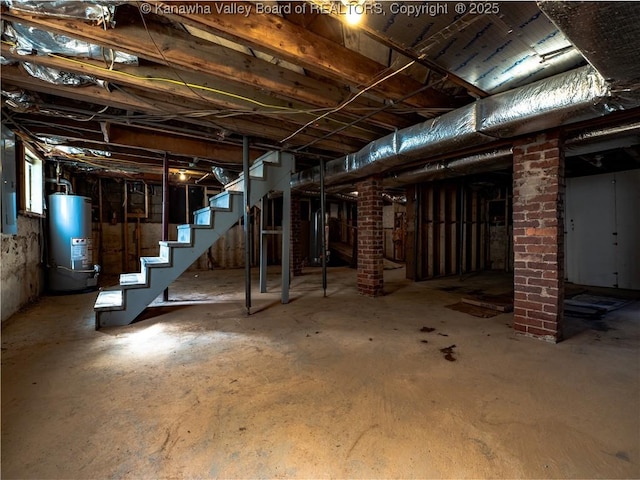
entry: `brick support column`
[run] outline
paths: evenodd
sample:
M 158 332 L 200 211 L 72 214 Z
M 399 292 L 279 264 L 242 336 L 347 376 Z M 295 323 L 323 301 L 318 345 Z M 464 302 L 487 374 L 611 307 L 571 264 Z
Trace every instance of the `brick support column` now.
M 301 200 L 299 195 L 292 195 L 291 202 L 291 255 L 291 272 L 293 276 L 298 276 L 302 275 L 303 257 L 302 246 L 300 242 L 301 236 Z
M 383 295 L 383 216 L 382 179 L 378 176 L 373 176 L 357 183 L 358 198 L 357 205 L 358 212 L 357 227 L 357 282 L 358 292 L 363 295 L 373 297 Z
M 516 332 L 554 342 L 562 340 L 564 285 L 564 158 L 562 140 L 558 133 L 548 132 L 515 142 L 513 152 L 514 162 L 513 215 L 514 263 L 514 328 Z

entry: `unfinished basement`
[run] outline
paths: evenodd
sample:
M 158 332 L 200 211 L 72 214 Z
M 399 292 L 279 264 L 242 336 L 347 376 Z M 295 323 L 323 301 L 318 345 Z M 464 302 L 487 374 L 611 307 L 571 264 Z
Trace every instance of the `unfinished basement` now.
M 2 324 L 1 475 L 9 478 L 640 478 L 640 37 L 640 5 L 634 2 L 432 2 L 357 0 L 202 1 L 2 0 L 0 4 L 2 118 L 0 307 Z

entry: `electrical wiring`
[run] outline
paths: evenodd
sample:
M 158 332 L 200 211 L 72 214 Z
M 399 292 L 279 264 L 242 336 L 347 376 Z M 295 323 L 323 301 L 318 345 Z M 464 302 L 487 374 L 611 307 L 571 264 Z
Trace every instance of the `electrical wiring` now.
M 328 112 L 309 122 L 285 138 L 280 141 L 281 144 L 286 142 L 317 121 L 333 113 L 337 113 L 365 93 L 380 84 L 405 70 L 415 64 L 415 59 L 401 68 L 381 78 L 360 91 L 354 96 Z
M 147 81 L 172 84 L 182 86 L 186 86 L 191 89 L 196 89 L 210 92 L 254 104 L 261 107 L 283 110 L 293 110 L 299 113 L 305 113 L 305 111 L 292 109 L 289 107 L 267 104 L 253 99 L 229 92 L 205 86 L 177 80 L 159 77 L 149 77 L 141 76 L 130 73 L 117 70 L 111 70 L 105 67 L 100 67 L 90 63 L 79 60 L 50 53 L 49 56 L 65 61 L 108 72 L 114 73 L 120 76 Z M 204 97 L 199 97 L 208 102 L 211 100 Z
M 55 54 L 48 55 L 60 60 L 104 71 L 132 79 L 154 82 L 165 83 L 187 87 L 193 91 L 195 89 L 209 92 L 229 97 L 234 99 L 251 103 L 263 108 L 271 109 L 274 111 L 250 110 L 233 110 L 217 111 L 212 116 L 219 118 L 225 118 L 234 116 L 249 115 L 263 115 L 267 116 L 285 114 L 295 114 L 314 115 L 321 112 L 327 112 L 319 118 L 314 116 L 314 120 L 310 121 L 304 128 L 320 119 L 325 118 L 336 111 L 336 107 L 330 108 L 300 109 L 277 105 L 269 104 L 240 95 L 211 87 L 160 77 L 148 77 L 137 75 L 130 73 L 98 66 L 87 62 L 62 56 Z M 339 125 L 349 125 L 348 123 L 330 117 L 331 121 Z M 208 102 L 211 100 L 199 95 L 198 96 Z M 366 132 L 366 129 L 359 127 L 354 127 Z M 355 100 L 355 96 L 351 101 Z M 340 109 L 347 105 L 343 105 Z
M 319 117 L 315 117 L 293 135 L 298 133 L 313 123 L 342 109 L 369 89 L 363 90 L 346 102 L 337 107 L 316 108 L 312 109 L 297 109 L 285 106 L 269 104 L 244 96 L 211 87 L 196 84 L 184 81 L 160 77 L 147 77 L 113 69 L 113 64 L 108 68 L 95 65 L 84 61 L 55 54 L 49 52 L 48 56 L 67 62 L 128 78 L 139 80 L 185 86 L 193 91 L 201 98 L 206 101 L 210 100 L 198 94 L 193 90 L 201 90 L 253 104 L 262 108 L 271 109 L 266 111 L 256 110 L 227 110 L 195 111 L 188 113 L 179 113 L 185 116 L 212 116 L 216 118 L 230 118 L 236 116 L 261 115 L 265 116 L 290 115 L 300 114 L 307 115 L 316 115 L 322 112 L 326 112 Z M 328 119 L 344 127 L 353 126 L 352 123 L 345 122 L 332 118 Z M 391 77 L 387 76 L 369 88 Z M 364 128 L 355 126 L 358 130 L 369 131 Z M 15 44 L 3 40 L 8 45 L 15 46 Z M 180 77 L 174 69 L 176 76 Z M 174 113 L 172 118 L 177 118 Z
M 396 101 L 401 102 L 429 88 L 432 88 L 436 85 L 446 81 L 446 77 L 445 77 L 430 84 L 422 86 L 422 87 L 404 96 Z M 295 152 L 301 151 L 313 145 L 318 142 L 335 134 L 339 133 L 349 126 L 345 126 L 331 132 L 310 142 L 303 146 L 296 149 Z M 380 112 L 385 110 L 388 106 L 386 105 L 376 110 L 372 111 L 366 115 L 355 120 L 352 123 L 363 121 L 376 114 Z

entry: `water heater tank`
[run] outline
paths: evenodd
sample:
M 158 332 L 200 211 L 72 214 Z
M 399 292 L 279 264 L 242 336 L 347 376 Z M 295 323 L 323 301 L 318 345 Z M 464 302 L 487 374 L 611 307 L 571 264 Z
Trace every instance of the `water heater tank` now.
M 75 292 L 96 289 L 99 270 L 99 266 L 93 264 L 91 216 L 91 202 L 89 198 L 75 195 L 57 193 L 48 196 L 49 243 L 48 254 L 48 289 L 55 292 Z

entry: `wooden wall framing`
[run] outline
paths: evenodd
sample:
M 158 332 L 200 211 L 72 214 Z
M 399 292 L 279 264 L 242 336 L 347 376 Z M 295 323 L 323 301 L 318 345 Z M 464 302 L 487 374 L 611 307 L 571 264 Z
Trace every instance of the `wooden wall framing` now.
M 412 185 L 407 188 L 407 231 L 406 244 L 407 278 L 415 280 L 421 280 L 449 275 L 469 273 L 485 269 L 487 265 L 489 244 L 487 215 L 488 201 L 479 189 L 465 184 L 463 180 Z

